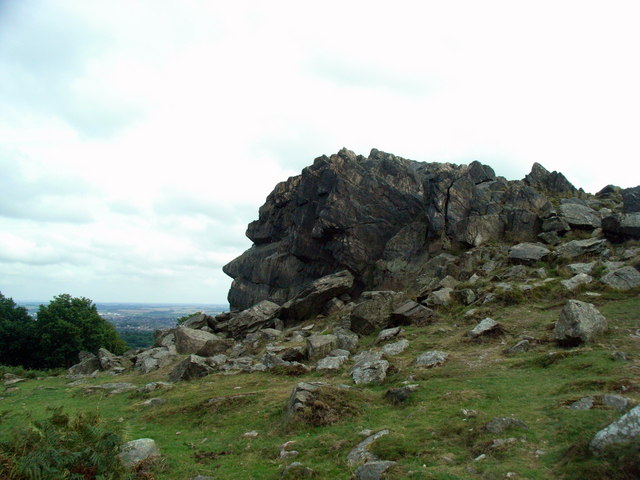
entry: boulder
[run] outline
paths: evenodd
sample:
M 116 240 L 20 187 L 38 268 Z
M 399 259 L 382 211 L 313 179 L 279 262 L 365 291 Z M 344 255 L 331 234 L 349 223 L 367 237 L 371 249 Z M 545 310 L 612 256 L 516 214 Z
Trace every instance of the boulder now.
M 216 338 L 211 338 L 197 351 L 195 353 L 200 356 L 207 357 L 213 356 L 217 354 L 225 353 L 235 345 L 234 340 L 230 339 L 226 339 L 215 337 Z
M 380 480 L 384 478 L 383 475 L 392 467 L 397 463 L 394 461 L 383 461 L 374 461 L 368 462 L 358 467 L 355 472 L 355 476 L 356 480 Z
M 570 291 L 572 291 L 579 287 L 579 286 L 588 284 L 593 281 L 593 277 L 584 273 L 580 273 L 569 279 L 560 281 L 564 288 Z
M 380 331 L 375 341 L 374 340 L 374 345 L 378 345 L 378 344 L 386 342 L 400 335 L 404 330 L 400 327 L 394 327 L 388 328 Z
M 568 265 L 567 267 L 570 272 L 575 275 L 582 274 L 591 274 L 596 264 L 594 261 L 589 263 L 577 263 Z
M 390 433 L 388 429 L 384 429 L 375 433 L 375 434 L 369 436 L 358 444 L 356 447 L 351 450 L 347 456 L 347 464 L 352 467 L 360 464 L 377 461 L 380 461 L 369 449 L 374 442 Z
M 508 417 L 495 417 L 485 425 L 485 429 L 491 433 L 498 435 L 503 433 L 507 430 L 511 428 L 519 428 L 528 429 L 528 426 L 522 421 L 516 418 Z
M 307 353 L 309 360 L 317 360 L 327 356 L 330 352 L 338 347 L 337 337 L 334 335 L 312 335 L 306 339 L 307 345 Z
M 603 253 L 607 247 L 607 241 L 603 239 L 591 238 L 592 239 L 580 240 L 574 240 L 559 246 L 556 250 L 556 255 L 563 257 L 573 258 L 585 255 L 599 255 Z
M 419 388 L 419 384 L 410 384 L 402 387 L 387 390 L 384 396 L 384 398 L 394 404 L 399 404 L 404 402 L 409 399 L 412 394 Z
M 97 356 L 88 352 L 81 352 L 80 358 L 80 362 L 74 365 L 68 369 L 68 375 L 72 376 L 83 375 L 89 375 L 96 371 L 101 369 L 100 361 Z
M 175 345 L 175 339 L 174 330 L 176 330 L 172 328 L 170 329 L 166 329 L 156 330 L 154 333 L 154 347 L 167 347 Z
M 128 442 L 121 446 L 120 452 L 117 456 L 121 463 L 127 468 L 131 468 L 143 461 L 151 458 L 160 456 L 160 451 L 153 439 L 147 438 L 143 438 Z
M 559 344 L 569 346 L 574 346 L 578 344 L 591 341 L 598 335 L 607 330 L 607 322 L 604 316 L 595 308 L 593 304 L 583 302 L 576 300 L 568 300 L 561 312 L 558 321 L 556 322 L 554 334 L 556 340 Z
M 590 448 L 594 453 L 599 454 L 608 447 L 613 445 L 624 444 L 637 440 L 640 436 L 640 406 L 634 408 L 617 420 L 598 432 L 590 442 Z
M 617 214 L 606 216 L 602 221 L 602 228 L 606 237 L 613 241 L 619 242 L 629 240 L 640 239 L 640 212 L 635 213 Z
M 421 326 L 431 322 L 435 316 L 435 312 L 432 310 L 414 301 L 407 301 L 391 312 L 391 325 L 397 326 L 400 325 L 416 325 Z
M 353 361 L 354 363 L 353 368 L 364 365 L 365 363 L 377 361 L 382 359 L 383 353 L 382 351 L 365 350 L 353 356 Z
M 618 290 L 628 290 L 634 288 L 640 287 L 640 272 L 631 266 L 627 266 L 611 272 L 602 277 L 601 280 L 605 285 Z
M 337 341 L 337 347 L 348 351 L 352 353 L 356 352 L 359 340 L 358 335 L 353 331 L 341 328 L 336 328 L 333 333 L 336 337 Z
M 404 351 L 409 345 L 409 341 L 405 339 L 402 339 L 396 342 L 384 345 L 381 349 L 381 352 L 386 356 L 393 356 L 398 355 Z
M 347 270 L 342 271 L 322 277 L 312 282 L 292 299 L 283 304 L 279 317 L 285 321 L 287 325 L 297 324 L 321 314 L 328 301 L 350 291 L 353 286 L 354 278 L 352 274 Z
M 485 318 L 480 322 L 471 330 L 468 333 L 469 337 L 473 338 L 477 338 L 483 336 L 494 335 L 498 334 L 502 332 L 502 328 L 500 323 L 490 318 Z
M 592 229 L 600 227 L 601 223 L 601 220 L 597 212 L 590 207 L 576 203 L 562 203 L 560 206 L 560 215 L 572 228 L 587 229 Z
M 431 292 L 425 301 L 425 303 L 431 307 L 445 306 L 449 304 L 453 300 L 452 295 L 454 289 L 445 287 L 435 291 Z
M 177 354 L 175 346 L 168 347 L 157 347 L 145 350 L 133 357 L 134 363 L 135 361 L 133 369 L 139 372 L 145 374 L 168 365 L 176 358 Z
M 201 329 L 204 327 L 208 327 L 211 322 L 214 322 L 214 318 L 202 312 L 200 312 L 193 315 L 180 324 L 182 326 L 187 327 L 193 329 Z
M 264 300 L 230 318 L 227 322 L 226 329 L 232 337 L 237 339 L 245 336 L 246 334 L 258 331 L 261 328 L 268 327 L 270 322 L 277 317 L 281 308 L 275 303 L 267 300 Z
M 197 356 L 199 355 L 190 355 L 177 365 L 169 375 L 169 382 L 175 382 L 183 380 L 186 381 L 203 377 L 214 371 L 212 365 L 208 362 L 208 358 Z
M 316 366 L 316 370 L 321 371 L 335 371 L 340 369 L 344 363 L 348 360 L 348 356 L 329 356 L 319 360 Z
M 551 252 L 544 245 L 537 243 L 521 243 L 516 245 L 515 245 L 509 249 L 508 257 L 511 262 L 529 264 L 534 263 L 545 258 Z
M 353 381 L 357 384 L 382 383 L 386 377 L 386 373 L 389 367 L 389 363 L 385 360 L 376 360 L 378 361 L 366 362 L 360 365 L 357 365 L 352 368 L 351 374 Z
M 531 348 L 531 343 L 528 339 L 524 339 L 519 341 L 515 344 L 504 351 L 505 355 L 512 355 L 529 351 Z
M 384 328 L 388 326 L 390 322 L 392 312 L 396 306 L 402 299 L 402 294 L 397 292 L 389 291 L 378 291 L 374 292 L 364 292 L 361 297 L 363 301 L 356 305 L 350 315 L 351 330 L 361 335 L 367 335 Z
M 197 330 L 180 325 L 174 332 L 176 345 L 176 349 L 179 354 L 196 354 L 203 348 L 208 341 L 213 340 L 217 340 L 220 338 L 215 335 L 201 330 Z
M 427 351 L 416 358 L 416 365 L 425 367 L 430 368 L 443 365 L 446 361 L 449 355 L 442 351 L 435 350 L 431 351 Z
M 524 177 L 523 182 L 541 191 L 548 192 L 552 194 L 560 195 L 573 194 L 578 193 L 576 189 L 566 178 L 562 173 L 554 171 L 550 172 L 537 162 L 533 164 L 531 172 Z

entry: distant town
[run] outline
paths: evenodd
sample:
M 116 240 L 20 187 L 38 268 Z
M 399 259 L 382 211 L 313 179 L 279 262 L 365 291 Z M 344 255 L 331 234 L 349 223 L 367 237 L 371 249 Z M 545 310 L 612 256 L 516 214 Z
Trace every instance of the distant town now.
M 179 318 L 198 312 L 203 312 L 212 316 L 229 310 L 229 304 L 181 304 L 159 303 L 96 303 L 97 308 L 100 315 L 114 325 L 124 340 L 133 348 L 144 348 L 153 345 L 153 332 L 156 330 L 174 327 Z M 16 302 L 26 308 L 33 317 L 41 305 L 49 302 Z

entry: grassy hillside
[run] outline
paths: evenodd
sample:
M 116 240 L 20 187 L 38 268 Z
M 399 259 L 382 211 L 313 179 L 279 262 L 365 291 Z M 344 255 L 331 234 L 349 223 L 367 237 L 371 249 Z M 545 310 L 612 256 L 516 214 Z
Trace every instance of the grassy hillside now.
M 389 479 L 415 479 L 524 478 L 534 480 L 566 478 L 619 479 L 634 478 L 626 459 L 591 456 L 586 446 L 595 433 L 622 414 L 597 402 L 591 410 L 571 410 L 565 406 L 587 395 L 618 394 L 640 402 L 639 318 L 640 296 L 636 293 L 577 298 L 595 303 L 608 320 L 610 329 L 597 343 L 571 349 L 560 349 L 549 339 L 563 301 L 538 299 L 507 306 L 497 304 L 465 320 L 463 308 L 442 312 L 437 323 L 424 327 L 405 327 L 404 336 L 411 344 L 401 355 L 390 358 L 392 367 L 383 385 L 358 386 L 347 392 L 349 405 L 343 417 L 332 425 L 316 426 L 299 421 L 284 424 L 283 409 L 294 386 L 301 381 L 323 381 L 333 384 L 354 385 L 348 374 L 349 363 L 337 374 L 310 373 L 295 377 L 270 373 L 213 374 L 195 381 L 177 383 L 172 389 L 147 395 L 132 392 L 113 395 L 83 393 L 86 386 L 110 382 L 130 382 L 140 385 L 166 379 L 172 365 L 151 374 L 104 375 L 73 387 L 64 376 L 28 380 L 0 394 L 0 441 L 7 441 L 12 428 L 49 415 L 48 408 L 62 406 L 67 412 L 96 411 L 112 425 L 121 427 L 127 440 L 146 437 L 155 439 L 164 456 L 152 475 L 159 480 L 189 479 L 199 474 L 221 479 L 278 479 L 285 465 L 298 460 L 315 471 L 318 479 L 349 478 L 355 469 L 347 465 L 346 456 L 364 437 L 361 431 L 389 429 L 391 434 L 378 440 L 371 449 L 381 458 L 399 462 L 388 472 Z M 465 335 L 485 314 L 502 323 L 505 334 L 473 342 Z M 451 354 L 442 367 L 424 369 L 414 366 L 416 356 L 434 348 Z M 389 388 L 402 386 L 407 380 L 420 386 L 405 404 L 393 405 L 382 397 Z M 528 428 L 512 428 L 499 435 L 488 433 L 483 426 L 494 417 L 514 417 L 525 423 Z M 526 334 L 539 340 L 533 351 L 507 356 L 502 352 Z M 292 459 L 279 459 L 279 446 L 289 440 L 300 454 Z M 168 400 L 160 406 L 143 406 L 142 402 L 153 396 Z M 373 344 L 374 335 L 360 340 L 360 350 Z M 628 361 L 615 360 L 611 353 L 626 352 Z M 257 437 L 243 436 L 248 431 L 257 431 Z M 326 402 L 345 400 L 328 398 Z

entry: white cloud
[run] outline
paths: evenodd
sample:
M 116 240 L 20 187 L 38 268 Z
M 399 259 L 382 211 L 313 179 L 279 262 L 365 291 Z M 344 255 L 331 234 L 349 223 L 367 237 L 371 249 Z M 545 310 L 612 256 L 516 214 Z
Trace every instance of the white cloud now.
M 223 301 L 230 282 L 219 268 L 250 245 L 243 232 L 275 184 L 298 172 L 319 155 L 332 153 L 345 146 L 365 155 L 374 147 L 416 160 L 464 163 L 477 159 L 492 165 L 498 174 L 521 179 L 536 160 L 592 193 L 608 183 L 631 187 L 640 182 L 640 147 L 637 143 L 640 69 L 634 60 L 640 35 L 634 23 L 640 8 L 633 2 L 530 2 L 341 2 L 329 1 L 314 6 L 293 1 L 220 3 L 145 0 L 98 2 L 35 0 L 3 3 L 0 26 L 0 183 L 4 198 L 0 205 L 3 274 L 0 287 L 15 298 L 48 298 L 63 291 L 97 300 Z

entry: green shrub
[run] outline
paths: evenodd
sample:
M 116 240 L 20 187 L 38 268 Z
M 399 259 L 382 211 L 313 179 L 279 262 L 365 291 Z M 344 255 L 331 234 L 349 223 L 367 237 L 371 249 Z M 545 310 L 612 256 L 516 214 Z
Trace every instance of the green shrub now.
M 13 431 L 8 441 L 0 444 L 0 469 L 3 473 L 1 478 L 8 480 L 39 480 L 52 479 L 87 480 L 97 479 L 110 480 L 132 479 L 116 457 L 123 440 L 119 434 L 106 427 L 96 413 L 79 413 L 73 418 L 63 412 L 62 408 L 52 409 L 52 417 L 39 421 L 35 421 L 29 425 Z

